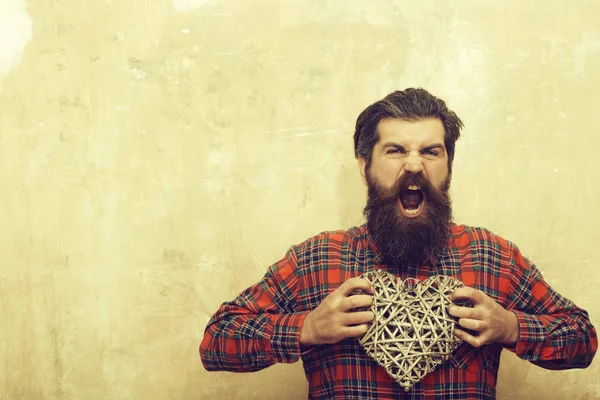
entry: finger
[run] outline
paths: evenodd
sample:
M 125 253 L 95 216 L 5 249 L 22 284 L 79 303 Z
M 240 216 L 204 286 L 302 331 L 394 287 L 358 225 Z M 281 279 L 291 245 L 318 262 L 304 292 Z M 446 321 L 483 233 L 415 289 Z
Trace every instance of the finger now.
M 458 318 L 463 318 L 480 319 L 480 310 L 475 308 L 467 307 L 463 307 L 452 304 L 448 306 L 448 313 L 452 316 Z
M 484 344 L 480 337 L 472 335 L 458 328 L 454 328 L 454 335 L 460 339 L 474 347 L 480 347 Z
M 341 303 L 340 308 L 341 311 L 347 311 L 353 309 L 366 307 L 370 307 L 373 303 L 373 297 L 370 295 L 355 295 L 351 296 L 345 297 Z
M 473 319 L 465 318 L 460 318 L 459 321 L 459 325 L 463 328 L 473 331 L 478 332 L 480 332 L 486 329 L 485 324 L 481 321 Z
M 374 320 L 374 316 L 373 312 L 369 311 L 362 311 L 358 312 L 350 312 L 345 314 L 342 322 L 346 325 L 356 325 L 365 324 L 369 323 Z
M 455 289 L 450 296 L 450 301 L 455 301 L 461 299 L 471 300 L 473 303 L 477 304 L 484 300 L 484 294 L 480 291 L 476 289 L 468 287 L 460 287 L 462 288 Z
M 343 332 L 344 333 L 344 337 L 358 337 L 364 335 L 367 331 L 370 325 L 366 324 L 359 324 L 361 325 L 350 326 L 346 327 Z
M 372 288 L 369 282 L 362 278 L 354 277 L 356 278 L 351 278 L 347 280 L 337 289 L 342 295 L 347 296 L 355 290 L 362 290 L 368 293 L 372 294 L 373 292 Z

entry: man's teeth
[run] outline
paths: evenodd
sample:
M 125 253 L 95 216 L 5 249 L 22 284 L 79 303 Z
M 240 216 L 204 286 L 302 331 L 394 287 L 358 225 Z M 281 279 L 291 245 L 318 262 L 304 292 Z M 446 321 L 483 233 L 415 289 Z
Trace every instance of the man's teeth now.
M 404 212 L 408 215 L 415 215 L 419 213 L 421 209 L 422 204 L 418 204 L 420 205 L 415 209 L 407 209 L 403 207 Z
M 413 191 L 419 190 L 419 187 L 418 186 L 413 184 L 413 185 L 408 186 L 409 191 L 410 190 L 415 190 Z

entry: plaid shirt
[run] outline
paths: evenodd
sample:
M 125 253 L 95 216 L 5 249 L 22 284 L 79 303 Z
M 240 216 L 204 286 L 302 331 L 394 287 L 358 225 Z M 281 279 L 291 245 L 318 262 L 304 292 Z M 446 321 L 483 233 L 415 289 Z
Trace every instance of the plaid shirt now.
M 504 307 L 514 312 L 519 320 L 520 337 L 515 347 L 509 349 L 522 358 L 547 369 L 585 368 L 590 364 L 598 345 L 596 334 L 586 312 L 556 292 L 545 282 L 537 268 L 521 254 L 516 246 L 486 230 L 452 224 L 451 238 L 445 252 L 431 265 L 405 267 L 400 271 L 382 264 L 381 257 L 370 238 L 364 225 L 349 230 L 323 233 L 291 248 L 283 259 L 271 266 L 262 280 L 249 288 L 232 301 L 223 304 L 209 322 L 200 349 L 201 358 L 206 369 L 245 372 L 260 370 L 275 363 L 292 363 L 302 359 L 309 386 L 309 399 L 493 399 L 502 345 L 494 344 L 474 348 L 465 343 L 457 349 L 449 360 L 443 363 L 406 393 L 393 379 L 369 357 L 353 337 L 331 345 L 320 345 L 305 348 L 298 343 L 303 321 L 309 311 L 317 307 L 325 297 L 348 279 L 377 268 L 400 274 L 402 278 L 415 277 L 421 280 L 433 275 L 448 275 L 461 280 L 465 285 L 481 290 Z

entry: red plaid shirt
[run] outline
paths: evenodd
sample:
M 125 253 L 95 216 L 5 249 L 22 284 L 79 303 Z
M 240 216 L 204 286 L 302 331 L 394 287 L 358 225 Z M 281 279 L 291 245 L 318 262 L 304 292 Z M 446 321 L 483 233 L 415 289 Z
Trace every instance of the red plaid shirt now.
M 446 249 L 433 266 L 408 266 L 399 271 L 382 264 L 380 256 L 363 225 L 349 230 L 323 233 L 291 248 L 283 259 L 271 266 L 261 281 L 247 289 L 232 301 L 223 304 L 209 322 L 200 349 L 201 359 L 206 369 L 245 372 L 260 370 L 275 363 L 292 363 L 302 359 L 309 386 L 309 399 L 493 399 L 502 345 L 495 344 L 474 348 L 465 343 L 454 352 L 450 360 L 443 363 L 406 393 L 361 347 L 356 339 L 346 339 L 334 345 L 322 345 L 306 348 L 299 346 L 299 337 L 304 318 L 330 293 L 348 279 L 377 268 L 400 274 L 402 278 L 415 277 L 422 280 L 434 275 L 448 275 L 461 280 L 465 285 L 481 290 L 504 307 L 514 312 L 519 320 L 520 338 L 515 347 L 510 349 L 520 357 L 547 369 L 585 368 L 590 364 L 598 345 L 596 333 L 585 311 L 557 293 L 545 282 L 537 268 L 521 254 L 516 246 L 484 229 L 452 225 L 452 236 Z

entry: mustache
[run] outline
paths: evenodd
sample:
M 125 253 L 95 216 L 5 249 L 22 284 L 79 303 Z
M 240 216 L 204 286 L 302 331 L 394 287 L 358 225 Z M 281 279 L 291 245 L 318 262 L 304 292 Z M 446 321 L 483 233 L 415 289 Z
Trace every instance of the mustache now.
M 427 194 L 431 192 L 432 186 L 428 179 L 420 172 L 417 173 L 407 172 L 398 180 L 397 184 L 397 191 L 398 193 L 403 190 L 407 190 L 409 186 L 414 185 L 418 186 L 421 190 Z
M 422 172 L 415 173 L 411 172 L 406 172 L 401 178 L 397 180 L 393 187 L 389 190 L 385 190 L 377 185 L 369 185 L 369 191 L 372 189 L 376 191 L 376 196 L 382 201 L 390 201 L 398 199 L 402 191 L 408 190 L 409 186 L 415 185 L 423 192 L 426 197 L 430 195 L 434 189 L 430 181 L 424 176 Z

